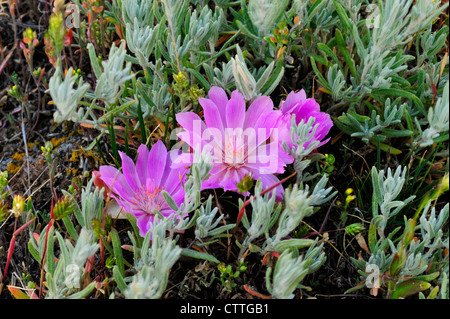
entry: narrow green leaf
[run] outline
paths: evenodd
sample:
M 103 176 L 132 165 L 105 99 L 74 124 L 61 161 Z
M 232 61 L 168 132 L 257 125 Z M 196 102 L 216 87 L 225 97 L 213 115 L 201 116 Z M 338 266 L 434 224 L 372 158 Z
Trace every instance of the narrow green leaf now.
M 140 99 L 139 101 L 138 99 L 137 112 L 138 118 L 140 130 L 141 130 L 142 143 L 145 144 L 147 143 L 147 135 L 145 123 L 143 117 L 143 116 Z
M 78 234 L 69 216 L 64 216 L 62 219 L 67 231 L 74 241 L 77 241 L 78 239 Z M 75 212 L 77 209 L 76 207 Z
M 116 264 L 113 268 L 113 273 L 114 279 L 118 287 L 122 293 L 127 290 L 127 286 L 121 273 Z
M 342 71 L 343 71 L 342 67 L 338 58 L 332 50 L 325 44 L 321 43 L 317 43 L 317 45 L 319 49 L 324 55 L 328 56 L 333 60 L 335 64 L 337 64 Z
M 217 264 L 221 262 L 215 257 L 207 253 L 200 252 L 192 249 L 184 248 L 183 248 L 181 252 L 181 255 L 188 257 L 197 259 L 201 259 L 212 262 L 217 263 Z
M 28 249 L 31 254 L 36 261 L 40 264 L 41 264 L 41 258 L 38 251 L 35 248 L 32 242 L 33 239 L 30 239 L 28 242 Z
M 52 226 L 49 231 L 47 239 L 46 256 L 45 260 L 47 268 L 47 272 L 53 275 L 55 268 L 54 244 L 54 234 L 53 236 L 54 231 L 54 227 Z
M 377 242 L 377 229 L 374 223 L 372 222 L 371 222 L 369 227 L 368 238 L 368 245 L 371 252 L 374 252 Z
M 209 90 L 211 86 L 207 80 L 206 80 L 204 76 L 197 71 L 191 68 L 187 68 L 187 71 L 191 73 L 197 80 L 205 90 L 209 91 Z
M 314 242 L 313 240 L 309 239 L 303 239 L 293 238 L 295 239 L 291 239 L 283 240 L 277 243 L 274 247 L 275 251 L 282 253 L 284 250 L 289 249 L 300 249 L 305 248 L 311 246 Z
M 352 23 L 350 19 L 348 17 L 346 12 L 344 8 L 340 2 L 336 0 L 333 0 L 333 4 L 335 5 L 336 11 L 343 25 L 349 30 L 353 29 L 352 28 Z
M 409 280 L 407 280 L 397 284 L 395 290 L 392 292 L 391 299 L 397 299 L 407 297 L 413 295 L 414 295 L 431 287 L 431 284 L 425 281 L 424 281 L 413 279 Z
M 87 46 L 90 59 L 95 76 L 97 79 L 101 76 L 102 72 L 96 55 L 94 46 L 90 43 Z
M 178 211 L 178 208 L 175 202 L 168 192 L 164 190 L 162 190 L 162 193 L 166 202 L 173 211 Z
M 122 276 L 124 276 L 125 273 L 124 268 L 124 264 L 120 239 L 118 233 L 116 229 L 112 228 L 110 233 L 112 242 L 115 260 L 118 267 Z
M 67 297 L 69 299 L 83 299 L 87 297 L 95 288 L 95 286 L 96 282 L 91 282 L 88 286 L 81 291 L 73 294 Z
M 314 72 L 318 78 L 318 81 L 320 85 L 326 89 L 331 92 L 332 90 L 331 86 L 329 84 L 318 69 L 316 63 L 315 59 L 312 57 L 310 57 L 312 67 Z
M 359 81 L 359 76 L 357 73 L 354 60 L 352 58 L 349 53 L 346 45 L 341 32 L 339 29 L 336 29 L 335 34 L 336 41 L 339 48 L 345 61 L 349 68 L 349 70 L 353 77 L 358 81 Z

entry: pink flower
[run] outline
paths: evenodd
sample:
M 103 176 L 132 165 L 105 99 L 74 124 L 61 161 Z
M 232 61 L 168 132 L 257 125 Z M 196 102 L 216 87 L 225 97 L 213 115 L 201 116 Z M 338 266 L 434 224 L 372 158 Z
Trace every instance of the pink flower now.
M 267 188 L 280 181 L 274 174 L 283 173 L 285 164 L 281 155 L 282 151 L 281 145 L 276 138 L 277 134 L 277 123 L 282 112 L 273 109 L 273 102 L 268 96 L 257 97 L 247 109 L 243 96 L 235 89 L 229 100 L 225 91 L 218 87 L 212 87 L 209 92 L 209 98 L 200 98 L 199 102 L 203 109 L 204 121 L 194 112 L 186 112 L 177 114 L 176 119 L 184 130 L 176 135 L 194 150 L 199 147 L 201 152 L 206 147 L 212 154 L 213 165 L 209 178 L 201 184 L 203 189 L 218 188 L 238 192 L 237 184 L 247 175 L 251 175 L 254 180 L 261 179 L 263 188 Z M 284 191 L 281 185 L 277 187 L 277 198 L 281 199 Z M 184 162 L 192 161 L 192 152 L 189 159 Z
M 122 173 L 114 167 L 110 166 L 100 166 L 100 175 L 94 174 L 98 186 L 102 184 L 108 188 L 110 194 L 125 211 L 132 214 L 136 217 L 141 236 L 144 237 L 152 225 L 155 214 L 154 209 L 158 210 L 163 216 L 170 216 L 175 212 L 168 206 L 161 192 L 164 190 L 172 197 L 178 206 L 184 201 L 184 189 L 181 183 L 186 181 L 186 175 L 187 169 L 182 167 L 176 168 L 172 168 L 172 160 L 178 152 L 176 150 L 168 152 L 164 144 L 159 140 L 149 151 L 146 145 L 141 145 L 138 149 L 138 156 L 136 164 L 124 153 L 119 152 L 122 160 Z
M 299 124 L 302 119 L 306 123 L 311 117 L 315 118 L 314 125 L 318 124 L 318 126 L 311 141 L 305 143 L 304 147 L 307 148 L 312 141 L 318 141 L 320 142 L 317 148 L 323 145 L 329 141 L 329 139 L 323 140 L 333 125 L 333 123 L 328 113 L 320 112 L 320 105 L 312 98 L 306 98 L 306 94 L 304 90 L 302 90 L 296 93 L 293 91 L 289 93 L 285 101 L 282 101 L 280 111 L 281 109 L 282 114 L 277 125 L 279 129 L 278 139 L 285 142 L 290 149 L 294 144 L 292 140 L 291 141 L 290 131 L 292 115 L 295 114 L 296 123 Z

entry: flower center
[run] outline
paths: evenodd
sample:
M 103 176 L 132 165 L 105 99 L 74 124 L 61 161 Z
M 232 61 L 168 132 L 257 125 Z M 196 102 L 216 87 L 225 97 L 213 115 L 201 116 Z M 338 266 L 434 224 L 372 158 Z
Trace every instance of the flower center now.
M 238 168 L 246 165 L 248 158 L 248 152 L 249 146 L 244 135 L 227 134 L 225 137 L 224 146 L 221 154 L 225 164 L 226 164 L 231 168 Z
M 142 186 L 136 193 L 133 200 L 133 204 L 152 215 L 155 208 L 160 212 L 165 204 L 165 200 L 161 193 L 164 188 L 162 187 L 153 187 L 147 188 L 146 186 Z

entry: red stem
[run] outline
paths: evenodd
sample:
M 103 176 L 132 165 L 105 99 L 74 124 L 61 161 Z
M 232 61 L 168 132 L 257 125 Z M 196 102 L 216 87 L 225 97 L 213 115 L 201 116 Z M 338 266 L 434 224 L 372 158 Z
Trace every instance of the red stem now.
M 52 197 L 51 210 L 50 214 L 51 218 L 51 219 L 48 225 L 46 232 L 44 245 L 44 249 L 42 258 L 41 263 L 41 269 L 40 284 L 39 295 L 39 299 L 41 299 L 42 295 L 43 276 L 45 261 L 46 254 L 47 248 L 48 237 L 49 231 L 53 225 L 54 221 L 54 202 Z
M 29 221 L 18 229 L 14 231 L 8 250 L 8 252 L 6 264 L 3 275 L 2 282 L 3 283 L 6 279 L 7 272 L 14 250 L 16 240 L 16 236 L 17 236 L 30 224 L 37 218 L 35 217 Z M 16 219 L 16 224 L 17 222 L 17 217 Z

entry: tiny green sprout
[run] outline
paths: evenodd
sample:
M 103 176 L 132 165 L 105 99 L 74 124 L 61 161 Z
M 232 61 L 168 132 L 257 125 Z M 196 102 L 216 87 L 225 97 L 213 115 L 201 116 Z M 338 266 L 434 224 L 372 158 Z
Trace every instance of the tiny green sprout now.
M 111 230 L 113 222 L 112 217 L 113 216 L 107 215 L 104 220 L 103 224 L 103 226 L 101 221 L 97 219 L 92 219 L 91 224 L 92 227 L 94 231 L 95 236 L 98 238 L 102 236 L 106 236 Z
M 76 205 L 73 198 L 69 196 L 64 196 L 60 198 L 59 198 L 55 205 L 54 206 L 53 212 L 54 214 L 55 220 L 59 220 L 72 213 L 75 208 Z
M 237 266 L 237 268 L 235 272 L 233 272 L 233 268 L 231 264 L 227 266 L 223 262 L 218 265 L 218 269 L 220 273 L 220 280 L 222 284 L 224 290 L 230 293 L 235 286 L 236 288 L 237 284 L 233 281 L 238 278 L 241 273 L 247 270 L 247 262 L 244 261 L 244 258 L 242 258 L 236 262 Z
M 9 95 L 10 95 L 19 101 L 23 101 L 23 97 L 19 86 L 18 85 L 14 85 L 7 91 Z
M 44 146 L 41 146 L 42 155 L 43 155 L 45 159 L 48 164 L 51 164 L 51 155 L 53 148 L 53 144 L 49 141 L 47 141 Z
M 0 202 L 0 223 L 7 219 L 10 213 L 6 206 L 7 205 L 3 202 Z
M 42 68 L 40 67 L 37 68 L 33 70 L 33 75 L 35 78 L 39 78 L 42 72 Z
M 253 186 L 253 179 L 251 175 L 249 174 L 248 174 L 243 177 L 243 178 L 237 185 L 239 192 L 244 194 L 248 192 Z
M 346 233 L 351 236 L 355 236 L 356 235 L 365 229 L 363 225 L 360 223 L 353 223 L 355 224 L 351 224 L 346 227 L 345 230 Z
M 1 202 L 8 196 L 10 192 L 9 190 L 5 190 L 7 186 L 8 182 L 8 172 L 6 171 L 2 171 L 4 172 L 0 172 L 0 202 Z
M 333 154 L 325 154 L 323 164 L 320 165 L 322 169 L 323 169 L 325 173 L 331 173 L 335 169 L 334 165 L 335 161 L 335 158 Z

